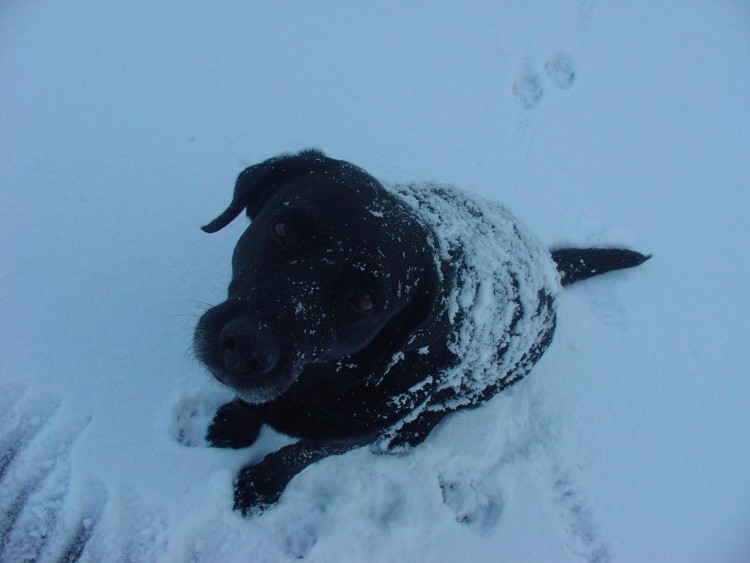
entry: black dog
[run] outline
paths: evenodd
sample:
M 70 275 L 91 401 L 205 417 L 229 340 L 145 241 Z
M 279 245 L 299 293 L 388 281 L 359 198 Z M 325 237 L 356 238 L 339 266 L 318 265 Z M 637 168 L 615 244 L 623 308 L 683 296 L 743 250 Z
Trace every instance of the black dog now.
M 233 276 L 226 301 L 204 313 L 195 330 L 195 352 L 216 379 L 231 387 L 240 397 L 219 409 L 206 435 L 213 446 L 239 448 L 253 444 L 263 423 L 301 440 L 267 456 L 259 464 L 243 468 L 235 484 L 235 508 L 244 512 L 261 510 L 277 501 L 289 481 L 308 465 L 324 457 L 372 443 L 387 451 L 419 444 L 447 413 L 479 404 L 524 377 L 548 347 L 555 328 L 555 295 L 560 287 L 607 271 L 639 265 L 648 258 L 636 252 L 616 249 L 562 249 L 550 253 L 503 207 L 446 187 L 430 185 L 383 186 L 369 174 L 347 162 L 332 159 L 312 149 L 295 155 L 282 155 L 250 167 L 239 175 L 230 207 L 202 230 L 216 233 L 245 210 L 252 221 L 236 245 L 232 261 Z

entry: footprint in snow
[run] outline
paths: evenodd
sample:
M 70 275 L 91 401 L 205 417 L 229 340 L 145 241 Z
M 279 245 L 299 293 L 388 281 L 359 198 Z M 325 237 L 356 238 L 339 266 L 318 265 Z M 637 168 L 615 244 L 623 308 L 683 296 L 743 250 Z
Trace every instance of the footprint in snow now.
M 563 53 L 557 53 L 551 57 L 545 65 L 545 71 L 550 80 L 560 89 L 570 89 L 576 78 L 576 67 L 571 58 Z
M 520 106 L 525 109 L 530 110 L 536 108 L 540 103 L 544 94 L 544 90 L 541 76 L 531 68 L 526 68 L 513 84 L 512 88 L 513 100 Z
M 400 516 L 403 503 L 404 494 L 401 486 L 389 478 L 383 475 L 375 477 L 368 485 L 369 488 L 378 494 L 373 495 L 373 499 L 366 509 L 367 514 L 370 519 L 382 526 L 386 526 L 395 520 Z
M 545 93 L 544 82 L 542 75 L 535 71 L 529 62 L 513 84 L 512 89 L 513 101 L 524 109 L 532 110 L 540 105 Z M 577 73 L 576 65 L 570 57 L 563 53 L 557 53 L 548 60 L 544 67 L 547 78 L 558 88 L 564 90 L 569 89 L 575 81 Z
M 584 558 L 589 563 L 605 563 L 612 559 L 607 545 L 601 538 L 596 523 L 590 510 L 586 505 L 574 481 L 566 475 L 558 475 L 553 482 L 553 501 L 559 508 L 559 512 L 569 538 L 570 538 L 569 547 L 575 554 Z
M 294 559 L 304 559 L 319 539 L 326 522 L 326 514 L 331 497 L 325 489 L 316 494 L 308 495 L 303 502 L 297 503 L 287 510 L 279 511 L 272 522 L 275 537 L 281 550 Z
M 187 447 L 207 446 L 205 435 L 216 411 L 227 399 L 222 396 L 205 393 L 198 393 L 193 396 L 183 398 L 173 408 L 171 414 L 171 434 L 175 441 Z
M 501 495 L 484 490 L 481 485 L 473 480 L 457 479 L 440 476 L 439 481 L 444 503 L 453 511 L 456 521 L 482 531 L 487 531 L 497 523 L 501 514 L 504 504 Z
M 321 532 L 320 528 L 321 524 L 318 518 L 307 514 L 293 522 L 289 522 L 276 531 L 281 543 L 281 548 L 286 554 L 295 559 L 304 559 L 317 542 Z

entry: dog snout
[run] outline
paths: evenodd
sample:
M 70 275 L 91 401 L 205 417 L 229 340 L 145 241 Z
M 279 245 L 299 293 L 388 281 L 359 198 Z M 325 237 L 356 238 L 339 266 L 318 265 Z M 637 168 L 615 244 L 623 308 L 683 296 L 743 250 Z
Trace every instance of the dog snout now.
M 228 322 L 221 331 L 219 341 L 219 355 L 226 371 L 231 375 L 241 378 L 250 378 L 265 375 L 272 371 L 279 359 L 279 350 L 268 338 L 261 334 L 257 327 L 258 323 L 247 317 L 238 317 Z

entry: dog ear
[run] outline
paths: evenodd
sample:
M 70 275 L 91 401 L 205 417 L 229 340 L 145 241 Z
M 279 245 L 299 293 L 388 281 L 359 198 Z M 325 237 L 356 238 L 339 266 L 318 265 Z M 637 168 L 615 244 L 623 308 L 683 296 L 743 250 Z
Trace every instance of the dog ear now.
M 415 298 L 410 304 L 387 330 L 373 354 L 367 379 L 377 385 L 385 376 L 392 366 L 394 355 L 403 352 L 417 350 L 425 351 L 434 340 L 444 337 L 444 333 L 450 326 L 445 317 L 445 305 L 441 297 L 440 280 L 437 271 L 431 269 L 427 269 L 418 284 L 415 294 Z
M 251 221 L 263 208 L 277 187 L 282 184 L 314 167 L 319 166 L 328 159 L 320 150 L 310 149 L 301 152 L 297 155 L 283 154 L 246 168 L 237 178 L 232 201 L 224 212 L 208 224 L 202 227 L 203 232 L 215 233 L 229 224 L 245 209 Z
M 427 346 L 437 337 L 438 327 L 446 322 L 442 317 L 444 306 L 441 299 L 440 287 L 441 283 L 438 272 L 431 268 L 427 268 L 417 286 L 414 301 L 407 310 L 405 318 L 401 324 L 397 341 L 398 347 L 403 350 L 418 350 Z

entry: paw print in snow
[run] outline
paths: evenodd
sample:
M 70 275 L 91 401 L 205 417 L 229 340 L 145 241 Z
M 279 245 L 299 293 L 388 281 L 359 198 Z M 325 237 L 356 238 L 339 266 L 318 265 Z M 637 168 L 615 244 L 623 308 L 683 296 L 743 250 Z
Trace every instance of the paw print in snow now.
M 294 559 L 304 559 L 317 542 L 322 532 L 322 527 L 325 521 L 325 508 L 313 505 L 309 506 L 300 504 L 292 509 L 276 515 L 277 519 L 273 522 L 274 536 L 277 540 L 282 551 Z
M 544 77 L 534 69 L 530 62 L 527 62 L 526 67 L 513 84 L 512 89 L 513 101 L 524 109 L 533 110 L 540 105 L 545 93 Z M 577 72 L 576 66 L 570 57 L 559 52 L 550 58 L 544 67 L 547 78 L 558 88 L 564 90 L 569 89 L 573 84 L 576 78 Z
M 178 443 L 189 447 L 204 446 L 208 445 L 205 438 L 206 432 L 218 407 L 224 402 L 225 398 L 204 393 L 191 397 L 187 397 L 181 400 L 173 407 L 172 414 L 171 434 Z
M 532 109 L 538 106 L 542 99 L 544 94 L 544 90 L 542 84 L 541 76 L 531 69 L 526 69 L 514 83 L 512 87 L 513 98 L 516 103 L 525 109 Z
M 372 520 L 382 526 L 386 526 L 397 519 L 400 516 L 403 502 L 404 492 L 399 484 L 384 476 L 377 476 L 371 480 L 368 486 L 371 490 L 377 491 L 378 495 L 373 495 L 373 500 L 367 508 L 367 514 Z
M 472 481 L 456 480 L 440 477 L 439 482 L 444 503 L 454 512 L 456 521 L 484 531 L 495 525 L 498 520 L 503 508 L 503 500 L 499 495 L 490 493 L 482 489 L 482 487 Z
M 545 71 L 550 80 L 560 89 L 567 89 L 571 87 L 576 77 L 576 68 L 571 58 L 564 54 L 558 53 L 553 56 L 545 65 Z
M 553 482 L 553 501 L 558 506 L 562 520 L 569 538 L 568 547 L 576 555 L 583 558 L 589 563 L 608 563 L 612 558 L 607 544 L 600 536 L 598 527 L 590 509 L 586 505 L 578 490 L 576 483 L 566 475 L 558 475 Z

